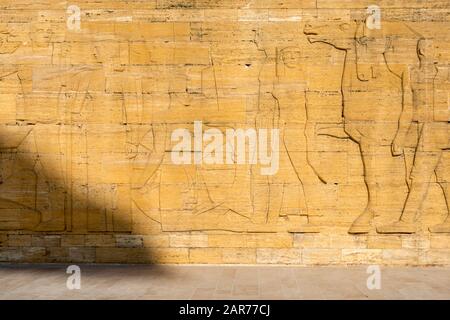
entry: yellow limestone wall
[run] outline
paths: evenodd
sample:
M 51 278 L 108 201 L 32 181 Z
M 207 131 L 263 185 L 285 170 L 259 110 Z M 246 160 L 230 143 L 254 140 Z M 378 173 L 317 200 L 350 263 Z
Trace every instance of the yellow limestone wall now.
M 128 1 L 104 0 L 52 1 L 0 0 L 0 262 L 238 263 L 249 264 L 366 264 L 431 265 L 450 264 L 450 180 L 449 107 L 450 3 L 446 0 L 351 1 L 347 0 L 139 0 Z M 201 121 L 203 131 L 225 133 L 227 129 L 279 130 L 279 167 L 274 175 L 261 175 L 262 163 L 249 161 L 229 163 L 174 164 L 172 157 L 174 130 L 184 128 L 193 133 L 194 121 Z M 193 147 L 190 157 L 204 152 L 204 147 Z M 366 9 L 373 4 L 379 7 L 372 12 Z

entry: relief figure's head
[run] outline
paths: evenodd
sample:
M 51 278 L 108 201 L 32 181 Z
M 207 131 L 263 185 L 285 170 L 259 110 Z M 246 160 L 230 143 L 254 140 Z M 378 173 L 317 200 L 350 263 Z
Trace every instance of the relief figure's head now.
M 286 67 L 291 68 L 295 68 L 300 64 L 302 59 L 301 55 L 302 53 L 300 48 L 295 46 L 292 46 L 284 48 L 280 51 L 280 57 L 281 61 Z
M 354 48 L 355 25 L 354 22 L 332 21 L 330 22 L 310 22 L 305 25 L 303 33 L 307 36 L 309 42 L 312 43 L 321 42 L 332 46 L 340 50 L 350 50 Z

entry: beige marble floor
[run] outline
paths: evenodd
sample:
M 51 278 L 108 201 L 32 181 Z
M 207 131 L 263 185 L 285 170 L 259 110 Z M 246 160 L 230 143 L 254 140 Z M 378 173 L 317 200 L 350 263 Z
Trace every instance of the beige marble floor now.
M 68 290 L 66 284 L 67 278 L 66 269 L 68 265 L 20 265 L 0 264 L 0 299 L 450 299 L 450 267 L 381 267 L 381 290 L 369 290 L 366 283 L 368 277 L 367 266 L 343 267 L 300 267 L 278 266 L 177 266 L 172 265 L 162 266 L 136 265 L 81 265 L 81 290 Z

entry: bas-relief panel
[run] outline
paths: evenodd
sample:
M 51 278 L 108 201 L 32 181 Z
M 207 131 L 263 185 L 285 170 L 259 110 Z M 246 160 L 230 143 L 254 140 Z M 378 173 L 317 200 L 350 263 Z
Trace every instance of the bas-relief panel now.
M 338 233 L 361 234 L 450 233 L 449 202 L 449 79 L 447 21 L 427 22 L 391 19 L 374 28 L 366 11 L 356 9 L 343 16 L 328 10 L 322 14 L 310 15 L 306 12 L 298 19 L 239 21 L 224 18 L 221 23 L 197 22 L 90 21 L 74 32 L 59 21 L 44 21 L 38 16 L 29 17 L 32 21 L 19 28 L 16 22 L 2 24 L 0 51 L 0 122 L 1 165 L 0 170 L 0 230 L 45 233 L 125 233 L 140 234 L 164 232 L 211 231 L 262 233 Z M 229 129 L 279 130 L 279 164 L 275 175 L 261 175 L 261 163 L 204 164 L 178 165 L 171 161 L 174 129 L 185 128 L 195 137 L 194 121 L 202 121 L 202 134 L 210 128 L 224 134 Z M 222 140 L 222 149 L 227 150 L 228 141 Z M 192 156 L 202 151 L 193 147 Z

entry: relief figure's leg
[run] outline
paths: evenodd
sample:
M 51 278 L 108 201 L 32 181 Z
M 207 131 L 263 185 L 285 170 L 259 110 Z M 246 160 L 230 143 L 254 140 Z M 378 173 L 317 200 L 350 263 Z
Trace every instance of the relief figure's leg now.
M 436 172 L 437 180 L 443 191 L 444 196 L 447 209 L 446 217 L 443 223 L 433 226 L 429 228 L 430 232 L 439 233 L 450 233 L 450 151 L 444 151 L 440 163 Z
M 380 233 L 414 233 L 416 230 L 416 219 L 419 214 L 428 191 L 431 178 L 440 160 L 442 152 L 438 151 L 431 152 L 418 150 L 416 153 L 414 164 L 411 175 L 411 183 L 410 190 L 405 203 L 400 220 L 390 225 L 381 226 L 376 230 Z
M 375 206 L 377 189 L 376 172 L 375 146 L 367 141 L 362 137 L 359 144 L 363 164 L 364 176 L 364 181 L 367 189 L 368 195 L 368 202 L 366 207 L 362 214 L 356 218 L 349 230 L 349 233 L 355 234 L 364 233 L 368 233 L 370 230 L 370 224 L 375 214 L 374 208 Z

